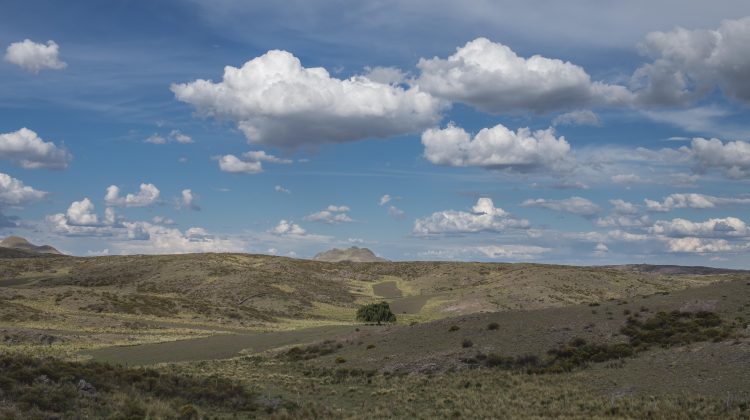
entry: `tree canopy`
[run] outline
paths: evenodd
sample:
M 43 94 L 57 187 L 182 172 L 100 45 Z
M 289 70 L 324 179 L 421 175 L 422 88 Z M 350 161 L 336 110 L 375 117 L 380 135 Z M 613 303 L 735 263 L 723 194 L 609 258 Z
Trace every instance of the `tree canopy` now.
M 379 325 L 383 322 L 396 322 L 396 316 L 391 310 L 387 302 L 381 302 L 366 305 L 358 309 L 357 314 L 357 320 L 365 322 L 375 322 Z

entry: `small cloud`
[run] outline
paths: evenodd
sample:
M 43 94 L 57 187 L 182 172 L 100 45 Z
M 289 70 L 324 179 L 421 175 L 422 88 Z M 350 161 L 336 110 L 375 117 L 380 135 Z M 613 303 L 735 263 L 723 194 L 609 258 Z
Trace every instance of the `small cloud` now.
M 59 59 L 59 45 L 50 39 L 46 45 L 41 43 L 36 43 L 27 38 L 24 41 L 12 43 L 7 48 L 5 56 L 5 60 L 20 67 L 30 73 L 36 74 L 43 69 L 62 69 L 68 65 Z
M 273 189 L 277 192 L 288 194 L 292 193 L 291 192 L 290 190 L 280 185 L 276 185 Z

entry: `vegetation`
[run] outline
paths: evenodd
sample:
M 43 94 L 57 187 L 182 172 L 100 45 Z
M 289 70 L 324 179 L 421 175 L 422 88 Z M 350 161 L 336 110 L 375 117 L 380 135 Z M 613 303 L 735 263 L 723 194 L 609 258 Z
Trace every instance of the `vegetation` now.
M 396 322 L 396 317 L 391 310 L 389 304 L 386 302 L 380 302 L 366 305 L 358 309 L 356 316 L 357 320 L 362 322 L 375 323 L 379 325 L 384 322 L 391 323 Z
M 605 344 L 588 343 L 583 338 L 576 338 L 563 345 L 547 350 L 548 357 L 543 360 L 534 355 L 528 355 L 509 357 L 493 353 L 486 355 L 480 353 L 473 358 L 463 359 L 465 363 L 475 366 L 481 364 L 490 367 L 497 367 L 509 370 L 521 370 L 530 373 L 559 373 L 566 372 L 595 363 L 626 358 L 648 349 L 651 344 L 666 347 L 688 344 L 701 341 L 719 341 L 732 337 L 734 329 L 739 325 L 735 322 L 727 325 L 716 313 L 706 312 L 691 313 L 685 312 L 674 311 L 670 312 L 660 312 L 643 322 L 633 317 L 628 318 L 627 324 L 620 331 L 629 338 L 628 342 Z
M 164 373 L 151 369 L 127 369 L 104 364 L 67 362 L 51 358 L 44 359 L 6 354 L 0 356 L 0 389 L 6 404 L 0 405 L 0 418 L 50 418 L 60 416 L 73 418 L 90 417 L 134 418 L 153 417 L 178 417 L 179 413 L 195 412 L 244 413 L 248 416 L 262 408 L 257 401 L 257 396 L 236 382 L 218 377 L 198 377 Z

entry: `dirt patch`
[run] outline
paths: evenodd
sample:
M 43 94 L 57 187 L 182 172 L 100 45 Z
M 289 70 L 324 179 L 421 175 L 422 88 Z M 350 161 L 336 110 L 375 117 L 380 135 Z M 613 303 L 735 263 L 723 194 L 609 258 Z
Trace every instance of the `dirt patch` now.
M 161 363 L 193 361 L 231 358 L 244 350 L 255 353 L 290 345 L 309 343 L 318 340 L 322 337 L 329 337 L 350 332 L 354 328 L 350 326 L 326 326 L 292 331 L 246 334 L 226 334 L 194 339 L 130 346 L 116 346 L 84 353 L 92 357 L 96 361 L 106 362 L 129 365 L 145 365 Z
M 428 296 L 418 295 L 416 296 L 411 296 L 394 300 L 390 303 L 390 307 L 393 313 L 398 314 L 416 314 L 420 312 L 422 308 L 427 302 L 429 298 Z
M 387 281 L 379 283 L 373 285 L 373 292 L 377 295 L 384 298 L 389 299 L 401 298 L 403 295 L 402 291 L 399 289 L 397 283 L 394 281 Z

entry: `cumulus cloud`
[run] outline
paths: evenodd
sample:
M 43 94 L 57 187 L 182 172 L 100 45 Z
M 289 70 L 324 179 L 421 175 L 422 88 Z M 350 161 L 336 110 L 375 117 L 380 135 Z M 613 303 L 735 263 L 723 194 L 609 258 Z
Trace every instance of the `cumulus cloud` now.
M 306 234 L 305 229 L 296 224 L 292 221 L 288 221 L 283 219 L 273 228 L 268 232 L 280 236 L 302 236 Z
M 88 197 L 81 200 L 72 202 L 65 213 L 60 213 L 46 216 L 45 220 L 54 232 L 67 236 L 112 236 L 117 234 L 118 230 L 123 227 L 117 219 L 114 209 L 110 208 L 105 209 L 104 217 L 100 219 L 95 212 L 95 207 L 92 201 Z
M 47 194 L 46 192 L 37 190 L 30 186 L 25 185 L 21 180 L 14 178 L 9 175 L 4 173 L 0 173 L 0 208 L 7 206 L 21 206 L 44 198 Z
M 239 252 L 244 250 L 244 243 L 240 240 L 222 237 L 208 233 L 204 228 L 192 227 L 183 232 L 178 229 L 153 224 L 146 222 L 124 222 L 127 240 L 121 240 L 115 243 L 118 249 L 124 253 L 163 254 L 213 252 Z
M 601 121 L 596 113 L 590 110 L 577 110 L 562 114 L 554 118 L 551 125 L 558 126 L 560 125 L 565 126 L 597 126 L 601 125 Z
M 750 231 L 744 221 L 735 217 L 728 217 L 724 218 L 712 218 L 702 222 L 695 222 L 681 218 L 677 218 L 670 220 L 657 220 L 649 230 L 650 233 L 670 237 L 686 237 L 719 238 L 744 237 L 750 236 Z
M 43 69 L 62 69 L 68 65 L 59 59 L 59 45 L 50 39 L 46 45 L 42 43 L 36 43 L 27 38 L 24 41 L 12 43 L 6 48 L 5 60 L 20 67 L 28 72 L 36 74 Z
M 589 218 L 598 214 L 602 210 L 599 206 L 587 199 L 575 196 L 570 198 L 558 200 L 541 199 L 533 199 L 525 200 L 521 205 L 525 207 L 539 207 L 561 212 L 565 212 Z
M 632 78 L 631 85 L 636 92 L 640 102 L 649 105 L 687 105 L 709 94 L 715 87 L 719 87 L 726 96 L 747 104 L 750 103 L 750 82 L 747 77 L 750 72 L 750 16 L 735 20 L 726 20 L 715 30 L 677 28 L 668 32 L 653 32 L 648 34 L 640 46 L 642 53 L 654 59 L 636 70 Z
M 290 190 L 280 185 L 276 185 L 273 189 L 277 192 L 288 194 L 292 193 L 291 192 Z
M 10 160 L 24 168 L 29 169 L 66 169 L 72 157 L 65 149 L 56 146 L 53 142 L 45 142 L 38 136 L 36 132 L 26 128 L 21 128 L 20 130 L 8 133 L 0 134 L 0 159 L 5 159 Z
M 407 75 L 402 70 L 395 67 L 365 67 L 365 72 L 364 77 L 374 82 L 392 85 L 397 85 L 405 82 Z
M 162 136 L 155 133 L 145 139 L 144 142 L 152 144 L 159 144 L 159 145 L 167 143 L 167 139 Z
M 292 160 L 279 158 L 273 155 L 268 154 L 264 151 L 252 151 L 241 154 L 241 159 L 231 154 L 218 157 L 220 170 L 224 172 L 235 173 L 255 174 L 263 171 L 262 162 L 266 162 L 282 164 L 291 164 Z
M 724 143 L 720 140 L 715 138 L 708 140 L 701 138 L 696 138 L 692 140 L 690 148 L 684 147 L 680 149 L 691 157 L 694 163 L 696 171 L 703 172 L 713 169 L 717 169 L 723 171 L 727 177 L 734 179 L 746 178 L 750 178 L 750 143 L 742 141 L 731 141 Z
M 491 198 L 480 198 L 470 212 L 449 210 L 437 212 L 425 218 L 415 220 L 413 231 L 414 235 L 459 234 L 486 232 L 500 232 L 510 228 L 517 228 L 524 229 L 530 226 L 529 220 L 515 218 L 501 208 L 496 208 Z
M 178 143 L 185 144 L 189 144 L 194 142 L 190 136 L 185 134 L 178 130 L 175 129 L 170 132 L 169 137 L 173 140 Z
M 130 193 L 123 197 L 120 196 L 120 191 L 119 187 L 112 185 L 106 188 L 105 203 L 109 206 L 140 207 L 149 206 L 155 204 L 158 200 L 160 195 L 160 191 L 155 185 L 151 184 L 141 183 L 139 192 L 134 194 Z
M 348 223 L 353 221 L 346 212 L 350 211 L 350 208 L 346 206 L 329 205 L 327 208 L 321 211 L 305 216 L 304 220 L 312 222 L 320 222 L 330 224 Z
M 618 214 L 633 215 L 639 213 L 639 208 L 632 203 L 625 201 L 621 199 L 613 199 L 608 201 L 613 207 L 613 212 Z
M 600 242 L 599 244 L 598 242 L 594 248 L 594 255 L 600 257 L 606 255 L 609 251 L 609 247 L 605 244 Z
M 178 200 L 177 207 L 180 208 L 184 208 L 196 211 L 200 211 L 202 209 L 195 202 L 196 198 L 191 189 L 184 189 L 181 191 L 181 195 Z
M 389 194 L 386 194 L 382 196 L 379 201 L 379 205 L 382 206 L 389 202 L 393 199 Z
M 644 199 L 646 207 L 649 211 L 660 212 L 666 212 L 675 209 L 686 208 L 705 209 L 714 208 L 721 205 L 742 204 L 750 204 L 750 198 L 728 197 L 718 197 L 695 193 L 676 193 L 665 197 L 661 202 L 656 200 Z
M 667 248 L 669 252 L 676 253 L 707 253 L 726 252 L 736 250 L 737 246 L 731 244 L 727 241 L 723 239 L 710 239 L 691 237 L 686 237 L 684 238 L 670 239 L 667 243 Z
M 529 172 L 549 170 L 562 170 L 568 168 L 570 163 L 570 146 L 563 136 L 556 138 L 554 129 L 531 131 L 527 128 L 521 128 L 514 132 L 499 124 L 494 127 L 481 129 L 473 138 L 462 128 L 451 125 L 444 129 L 435 128 L 425 131 L 421 136 L 425 158 L 433 164 L 459 167 L 464 166 L 476 166 L 491 169 L 502 169 L 520 172 Z
M 632 203 L 619 199 L 613 199 L 608 201 L 612 206 L 612 210 L 611 214 L 605 217 L 602 217 L 596 220 L 596 225 L 602 227 L 644 227 L 651 226 L 652 223 L 650 219 L 647 215 L 641 215 L 639 207 Z
M 538 113 L 578 108 L 594 105 L 623 105 L 629 103 L 632 95 L 625 87 L 593 81 L 584 69 L 572 63 L 536 55 L 527 59 L 519 56 L 507 46 L 484 38 L 478 38 L 457 49 L 456 53 L 447 58 L 420 59 L 417 65 L 421 72 L 416 82 L 419 87 L 436 96 L 468 104 L 482 111 L 495 114 L 528 110 Z
M 226 66 L 222 81 L 217 83 L 207 80 L 198 80 L 188 83 L 171 85 L 171 89 L 177 99 L 193 105 L 201 115 L 234 121 L 250 143 L 289 148 L 326 143 L 338 143 L 370 138 L 382 138 L 419 131 L 437 123 L 446 104 L 415 87 L 405 89 L 399 86 L 378 82 L 363 76 L 342 80 L 332 77 L 324 68 L 304 68 L 297 57 L 286 51 L 272 50 L 245 63 L 241 68 Z

